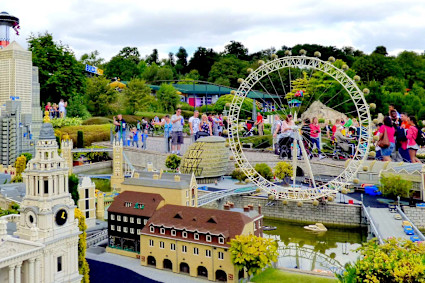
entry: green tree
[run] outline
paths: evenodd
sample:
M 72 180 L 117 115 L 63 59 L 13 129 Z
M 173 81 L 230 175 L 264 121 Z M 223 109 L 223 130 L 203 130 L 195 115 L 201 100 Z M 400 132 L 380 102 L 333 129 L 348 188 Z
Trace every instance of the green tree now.
M 105 64 L 105 69 L 104 73 L 106 77 L 112 78 L 115 77 L 119 78 L 124 81 L 127 81 L 134 77 L 138 77 L 140 74 L 138 66 L 140 60 L 137 48 L 124 47 L 119 53 L 119 54 L 111 58 L 109 62 Z
M 83 95 L 76 95 L 69 99 L 67 109 L 67 117 L 79 117 L 83 119 L 86 119 L 90 117 L 90 113 L 87 108 L 85 101 L 85 99 Z
M 93 116 L 105 116 L 112 113 L 111 104 L 115 102 L 117 98 L 117 91 L 115 90 L 109 85 L 110 81 L 102 76 L 97 77 L 93 77 L 88 79 L 87 90 L 86 95 L 87 107 L 90 112 Z
M 46 33 L 37 35 L 31 34 L 28 40 L 29 45 L 29 49 L 32 53 L 32 57 L 33 65 L 39 67 L 40 96 L 41 102 L 43 105 L 49 101 L 59 101 L 60 98 L 67 100 L 77 95 L 84 94 L 86 79 L 84 73 L 84 65 L 77 61 L 72 50 L 68 46 L 61 44 L 54 43 L 52 34 Z
M 233 55 L 229 55 L 222 58 L 218 61 L 214 63 L 209 74 L 208 81 L 212 82 L 216 84 L 235 87 L 238 87 L 238 81 L 237 83 L 238 78 L 242 78 L 246 77 L 249 64 L 248 62 L 239 59 Z
M 77 204 L 78 206 L 79 194 L 78 189 L 79 179 L 77 175 L 73 174 L 71 174 L 70 176 L 69 174 L 68 180 L 69 192 L 76 206 Z
M 385 56 L 389 55 L 388 54 L 387 50 L 385 46 L 377 46 L 373 52 L 371 53 L 374 54 L 379 54 Z
M 137 47 L 125 47 L 119 52 L 118 56 L 120 56 L 127 60 L 129 60 L 133 61 L 136 65 L 139 64 L 140 60 L 140 54 Z
M 98 56 L 100 55 L 99 51 L 95 50 L 88 54 L 86 53 L 81 56 L 79 61 L 83 64 L 85 65 L 86 64 L 93 66 L 99 67 L 100 68 L 102 67 L 105 60 L 103 60 L 105 59 Z
M 162 108 L 166 113 L 169 112 L 174 112 L 175 109 L 179 101 L 179 95 L 177 94 L 177 90 L 170 84 L 163 83 L 160 87 L 156 94 L 158 101 Z
M 155 98 L 151 94 L 151 90 L 148 85 L 146 85 L 145 81 L 140 79 L 133 79 L 128 83 L 127 88 L 125 88 L 123 92 L 126 98 L 126 106 L 129 111 L 129 113 L 133 114 L 137 111 L 141 111 L 145 110 L 151 104 L 155 102 Z
M 237 168 L 232 171 L 231 176 L 232 178 L 238 180 L 240 183 L 244 181 L 247 177 L 245 173 L 239 168 Z
M 90 271 L 88 263 L 86 259 L 86 251 L 87 247 L 86 240 L 87 235 L 86 230 L 87 230 L 87 226 L 85 222 L 85 217 L 82 213 L 78 208 L 75 208 L 75 218 L 78 219 L 78 226 L 81 233 L 79 236 L 78 247 L 78 259 L 79 273 L 84 276 L 83 277 L 81 281 L 81 283 L 88 283 L 90 282 L 89 277 L 89 271 Z
M 247 60 L 248 58 L 248 49 L 240 42 L 234 41 L 232 40 L 229 44 L 224 47 L 224 54 L 227 55 L 233 55 L 238 59 L 243 60 Z
M 267 266 L 277 261 L 278 255 L 278 242 L 272 239 L 259 237 L 252 235 L 238 235 L 230 241 L 230 246 L 229 251 L 231 255 L 231 261 L 239 270 L 246 269 L 248 275 L 258 274 Z
M 178 168 L 181 162 L 181 158 L 175 154 L 172 154 L 168 155 L 165 162 L 165 166 L 170 169 L 175 170 Z
M 401 239 L 389 238 L 383 245 L 379 245 L 374 238 L 366 243 L 363 243 L 361 247 L 356 250 L 361 254 L 355 263 L 346 265 L 345 270 L 342 275 L 337 274 L 338 281 L 346 283 L 367 282 L 425 282 L 425 245 L 418 244 L 406 239 Z
M 411 191 L 412 187 L 412 182 L 404 179 L 402 179 L 400 175 L 390 174 L 381 177 L 380 180 L 381 185 L 380 190 L 384 195 L 393 197 L 394 198 L 398 196 L 405 197 L 410 197 L 412 193 Z
M 282 161 L 277 163 L 274 169 L 275 177 L 281 180 L 285 180 L 288 177 L 292 177 L 293 175 L 293 170 L 292 165 L 288 162 L 286 162 Z
M 182 74 L 186 73 L 186 71 L 188 64 L 187 60 L 188 54 L 184 47 L 180 47 L 177 53 L 176 54 L 177 59 L 176 63 L 175 68 L 178 74 Z
M 26 160 L 26 166 L 28 163 L 32 158 L 33 157 L 31 153 L 22 153 L 21 155 L 25 156 Z
M 404 77 L 404 73 L 393 57 L 389 57 L 376 53 L 374 53 L 369 56 L 357 57 L 352 67 L 361 78 L 364 81 L 372 81 L 374 80 L 382 83 L 386 78 L 391 76 L 400 78 Z
M 265 163 L 258 163 L 256 164 L 255 164 L 254 168 L 261 176 L 270 181 L 273 179 L 273 173 L 271 168 Z
M 159 58 L 158 51 L 157 49 L 153 49 L 152 54 L 148 55 L 146 59 L 146 63 L 150 65 L 155 64 L 159 64 Z
M 232 103 L 234 96 L 235 95 L 229 94 L 225 95 L 222 95 L 216 102 L 212 107 L 214 112 L 217 113 L 222 113 L 224 109 L 228 103 Z M 241 119 L 248 119 L 252 117 L 253 101 L 253 100 L 249 98 L 245 98 L 242 104 L 241 110 L 239 115 Z M 207 108 L 210 109 L 210 107 Z
M 198 47 L 198 48 L 194 53 L 189 62 L 189 66 L 187 67 L 191 70 L 194 69 L 198 70 L 201 80 L 207 80 L 208 78 L 209 73 L 213 64 L 218 60 L 219 56 L 213 49 L 209 49 L 202 47 Z

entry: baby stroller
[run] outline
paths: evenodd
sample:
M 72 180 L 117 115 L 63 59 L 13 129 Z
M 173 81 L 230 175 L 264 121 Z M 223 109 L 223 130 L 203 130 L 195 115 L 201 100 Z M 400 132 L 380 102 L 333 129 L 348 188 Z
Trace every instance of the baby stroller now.
M 253 127 L 251 123 L 247 122 L 244 126 L 243 129 L 246 131 L 243 133 L 243 137 L 247 137 L 254 136 Z
M 278 143 L 279 153 L 279 158 L 282 159 L 286 157 L 289 159 L 293 158 L 292 157 L 292 151 L 291 146 L 293 142 L 293 138 L 289 136 L 288 137 L 284 137 L 280 139 L 279 139 Z
M 352 157 L 354 154 L 355 147 L 354 144 L 347 142 L 340 142 L 334 137 L 331 138 L 331 144 L 332 142 L 334 147 L 332 157 L 335 160 L 346 160 Z

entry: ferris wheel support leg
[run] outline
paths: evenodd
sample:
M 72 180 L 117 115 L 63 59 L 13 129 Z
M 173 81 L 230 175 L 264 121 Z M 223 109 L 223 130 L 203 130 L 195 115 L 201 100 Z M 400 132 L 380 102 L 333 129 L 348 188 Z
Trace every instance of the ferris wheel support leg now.
M 296 185 L 296 173 L 298 157 L 298 152 L 297 148 L 298 140 L 296 136 L 295 136 L 293 140 L 292 154 L 293 166 L 293 185 L 294 189 Z
M 297 141 L 299 142 L 301 150 L 303 157 L 305 165 L 306 163 L 307 170 L 314 188 L 316 188 L 316 184 L 314 178 L 313 171 L 312 173 L 311 165 L 309 161 L 309 158 L 307 154 L 306 150 L 302 141 L 302 140 Z

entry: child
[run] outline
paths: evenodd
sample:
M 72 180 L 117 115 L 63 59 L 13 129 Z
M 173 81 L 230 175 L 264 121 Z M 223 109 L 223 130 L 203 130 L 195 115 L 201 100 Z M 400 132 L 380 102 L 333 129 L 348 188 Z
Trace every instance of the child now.
M 143 144 L 142 146 L 145 151 L 147 146 L 148 131 L 146 128 L 143 133 L 142 135 L 141 133 L 141 139 Z
M 132 131 L 132 145 L 133 147 L 136 143 L 137 148 L 139 148 L 138 139 L 138 134 L 137 129 L 133 127 L 131 133 Z

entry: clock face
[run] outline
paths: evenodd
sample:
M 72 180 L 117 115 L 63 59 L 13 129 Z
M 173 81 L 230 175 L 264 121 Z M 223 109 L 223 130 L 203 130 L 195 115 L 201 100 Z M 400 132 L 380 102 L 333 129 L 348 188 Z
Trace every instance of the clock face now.
M 35 215 L 34 211 L 31 210 L 26 213 L 26 223 L 28 227 L 33 227 L 31 226 L 36 225 L 36 219 L 37 221 L 36 214 Z
M 67 216 L 67 211 L 65 209 L 61 209 L 56 213 L 55 220 L 57 225 L 61 226 L 65 224 L 67 220 L 68 214 Z

